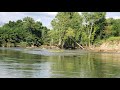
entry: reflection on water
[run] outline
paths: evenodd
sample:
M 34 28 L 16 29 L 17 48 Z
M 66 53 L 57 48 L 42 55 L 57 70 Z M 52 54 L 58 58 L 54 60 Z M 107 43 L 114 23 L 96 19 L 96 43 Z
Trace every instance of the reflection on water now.
M 47 55 L 43 55 L 42 53 L 47 54 L 43 51 L 30 51 L 24 52 L 24 49 L 20 48 L 0 48 L 0 78 L 115 78 L 113 77 L 118 78 L 120 77 L 120 54 L 110 53 L 92 53 L 84 51 L 76 50 L 73 51 L 67 50 L 61 53 L 54 53 Z

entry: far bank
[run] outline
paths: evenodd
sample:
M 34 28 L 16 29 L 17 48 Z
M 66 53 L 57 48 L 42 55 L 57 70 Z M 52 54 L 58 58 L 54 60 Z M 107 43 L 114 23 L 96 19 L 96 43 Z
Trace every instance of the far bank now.
M 101 41 L 101 44 L 100 45 L 96 45 L 95 47 L 95 45 L 89 48 L 89 50 L 91 50 L 97 52 L 115 52 L 120 53 L 120 37 L 112 37 L 106 40 Z

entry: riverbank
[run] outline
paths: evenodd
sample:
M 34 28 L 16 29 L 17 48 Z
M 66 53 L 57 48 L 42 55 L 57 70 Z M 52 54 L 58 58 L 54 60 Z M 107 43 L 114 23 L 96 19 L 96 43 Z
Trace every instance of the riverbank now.
M 94 52 L 114 52 L 112 53 L 116 52 L 114 53 L 120 53 L 120 41 L 109 41 L 105 42 L 98 46 L 92 45 L 94 46 L 88 47 L 84 47 L 84 50 L 86 50 Z M 62 50 L 63 51 L 65 49 L 60 49 L 60 48 L 56 46 L 51 46 L 43 45 L 39 47 L 25 47 L 28 49 L 47 49 L 55 51 L 53 52 L 57 51 L 61 51 Z M 82 49 L 81 48 L 81 50 L 82 50 Z
M 111 52 L 120 53 L 120 40 L 109 40 L 104 42 L 99 46 L 93 46 L 90 48 L 88 49 L 95 52 Z
M 84 47 L 84 50 L 87 50 L 91 52 L 91 51 L 94 52 L 108 52 L 109 53 L 110 52 L 115 53 L 113 52 L 118 53 L 120 53 L 120 39 L 118 38 L 111 38 L 113 39 L 109 38 L 111 39 L 102 42 L 101 44 L 97 45 L 93 45 L 90 47 Z M 49 50 L 52 52 L 63 52 L 64 50 L 65 49 L 61 49 L 57 46 L 50 46 L 46 45 L 42 45 L 39 47 L 33 46 L 29 47 L 25 47 L 23 48 L 34 50 L 48 49 Z M 77 48 L 75 49 L 79 49 L 81 50 L 83 49 Z

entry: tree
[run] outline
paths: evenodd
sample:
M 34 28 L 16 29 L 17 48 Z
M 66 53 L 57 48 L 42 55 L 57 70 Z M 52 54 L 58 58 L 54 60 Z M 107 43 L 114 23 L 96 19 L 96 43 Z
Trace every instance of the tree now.
M 104 39 L 109 38 L 111 36 L 113 36 L 113 28 L 112 30 L 113 26 L 114 19 L 112 18 L 108 18 L 107 20 L 106 18 L 106 23 L 104 33 L 103 31 L 104 35 Z
M 115 19 L 117 20 L 113 20 L 112 33 L 114 36 L 120 36 L 120 19 Z
M 25 44 L 26 43 L 28 44 L 25 46 L 39 46 L 43 44 L 44 44 L 44 40 L 48 30 L 47 27 L 43 26 L 41 22 L 34 22 L 36 21 L 32 18 L 30 17 L 26 17 L 24 18 L 22 19 L 24 20 L 17 20 L 16 22 L 14 21 L 10 21 L 2 26 L 0 29 L 0 46 L 15 46 L 20 45 L 21 42 Z
M 70 38 L 79 39 L 78 36 L 79 38 L 79 32 L 81 24 L 81 18 L 78 12 L 58 12 L 58 13 L 52 21 L 51 23 L 54 31 L 57 35 L 56 40 L 57 38 L 58 44 L 58 46 L 61 48 L 63 48 L 66 41 L 67 43 L 69 40 L 69 35 L 70 35 L 68 31 L 71 30 L 69 31 L 73 31 L 71 32 L 77 35 L 73 37 L 73 36 Z
M 83 19 L 83 25 L 85 32 L 83 35 L 88 35 L 84 37 L 88 37 L 88 43 L 87 44 L 90 48 L 91 44 L 91 42 L 92 44 L 95 38 L 94 37 L 98 38 L 95 36 L 99 34 L 100 34 L 100 37 L 102 37 L 102 30 L 104 29 L 104 25 L 105 17 L 106 13 L 102 12 L 84 12 L 82 13 Z M 83 37 L 82 37 L 83 39 L 85 38 Z

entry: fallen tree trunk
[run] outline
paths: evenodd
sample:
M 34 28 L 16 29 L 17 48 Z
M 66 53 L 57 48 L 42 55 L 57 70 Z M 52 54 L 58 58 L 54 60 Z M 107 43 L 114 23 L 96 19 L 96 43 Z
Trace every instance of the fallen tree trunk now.
M 76 42 L 75 43 L 82 49 L 84 49 L 81 45 Z
M 71 38 L 69 36 L 69 38 L 75 42 L 81 49 L 84 49 L 81 45 Z

